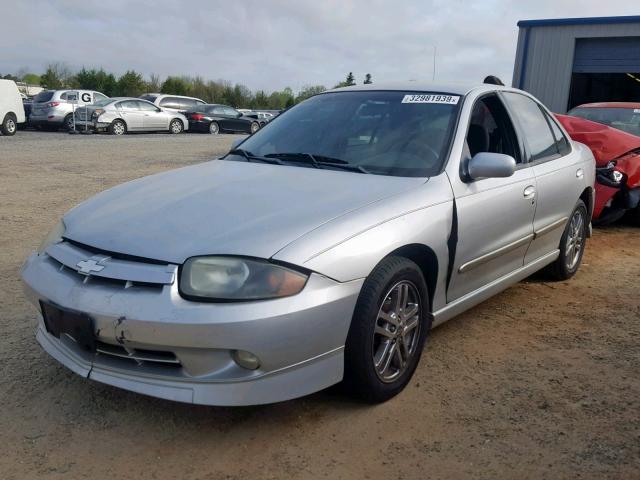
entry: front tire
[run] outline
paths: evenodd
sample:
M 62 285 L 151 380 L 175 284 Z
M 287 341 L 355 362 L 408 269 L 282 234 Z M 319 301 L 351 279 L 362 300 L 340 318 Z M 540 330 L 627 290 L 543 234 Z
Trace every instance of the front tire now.
M 170 122 L 169 128 L 169 132 L 172 134 L 179 134 L 183 132 L 184 130 L 184 125 L 181 120 L 177 119 L 175 119 Z
M 548 271 L 555 280 L 566 280 L 574 276 L 580 266 L 584 251 L 587 236 L 588 222 L 589 224 L 587 207 L 583 201 L 579 200 L 568 221 L 560 241 L 560 253 L 555 262 L 548 266 Z
M 431 326 L 428 289 L 421 271 L 415 263 L 405 258 L 392 256 L 383 260 L 366 279 L 357 302 L 345 348 L 345 367 L 344 384 L 352 394 L 372 403 L 384 402 L 401 392 L 410 380 L 418 364 L 424 344 Z
M 126 124 L 122 120 L 116 119 L 109 125 L 108 129 L 108 133 L 112 135 L 122 135 L 126 134 L 127 130 Z
M 9 113 L 10 114 L 6 114 L 1 125 L 0 126 L 0 130 L 4 136 L 14 136 L 17 130 L 17 124 L 16 119 L 13 115 Z

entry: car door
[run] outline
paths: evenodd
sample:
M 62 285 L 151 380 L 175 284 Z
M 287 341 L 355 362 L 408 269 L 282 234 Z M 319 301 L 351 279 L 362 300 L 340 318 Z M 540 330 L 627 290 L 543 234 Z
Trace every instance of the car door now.
M 455 300 L 523 267 L 525 254 L 533 238 L 533 221 L 535 209 L 535 199 L 532 194 L 535 189 L 534 173 L 524 160 L 522 141 L 518 136 L 512 120 L 501 99 L 493 92 L 476 99 L 470 114 L 468 125 L 460 126 L 467 129 L 465 146 L 461 165 L 456 165 L 447 170 L 455 197 L 455 212 L 457 219 L 451 241 L 451 253 L 455 255 L 451 269 L 447 293 L 447 302 Z M 472 157 L 479 152 L 490 152 L 511 155 L 516 161 L 516 170 L 512 176 L 505 178 L 488 178 L 469 180 L 462 172 Z
M 232 130 L 236 132 L 250 132 L 250 121 L 242 117 L 242 114 L 236 110 L 230 107 L 224 107 L 225 116 L 229 125 L 229 130 Z
M 557 249 L 566 224 L 584 188 L 584 167 L 579 153 L 572 150 L 571 144 L 558 126 L 554 118 L 535 100 L 523 94 L 515 92 L 502 92 L 508 107 L 516 119 L 517 127 L 526 141 L 527 157 L 536 178 L 536 208 L 534 220 L 534 239 L 525 257 L 525 263 L 531 262 Z
M 137 103 L 140 110 L 143 114 L 143 128 L 150 131 L 157 130 L 168 130 L 169 122 L 171 115 L 149 102 L 138 99 Z
M 143 124 L 144 113 L 139 109 L 137 100 L 126 100 L 119 103 L 117 107 L 122 118 L 126 122 L 128 131 L 143 130 L 144 128 L 144 122 Z

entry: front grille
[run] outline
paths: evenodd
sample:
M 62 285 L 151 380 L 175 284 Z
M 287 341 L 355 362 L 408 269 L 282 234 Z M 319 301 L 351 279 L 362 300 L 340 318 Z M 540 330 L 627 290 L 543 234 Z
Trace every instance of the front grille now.
M 137 259 L 131 259 L 115 254 L 86 247 L 68 241 L 64 241 L 47 247 L 46 252 L 50 259 L 59 270 L 75 274 L 84 283 L 111 285 L 117 285 L 123 288 L 144 287 L 162 289 L 164 285 L 172 285 L 177 277 L 177 265 L 162 263 L 155 261 L 141 261 Z
M 170 366 L 181 367 L 180 362 L 172 352 L 143 349 L 125 348 L 119 345 L 113 345 L 98 341 L 96 344 L 96 351 L 98 355 L 104 355 L 134 362 L 139 365 L 150 364 L 161 364 L 164 366 Z

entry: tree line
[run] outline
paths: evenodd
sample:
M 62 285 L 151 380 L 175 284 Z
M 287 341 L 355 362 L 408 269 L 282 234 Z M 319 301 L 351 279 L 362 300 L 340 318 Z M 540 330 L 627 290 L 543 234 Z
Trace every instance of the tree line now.
M 190 96 L 202 99 L 208 103 L 220 103 L 233 106 L 237 108 L 268 109 L 277 110 L 287 108 L 327 89 L 324 85 L 306 85 L 298 92 L 294 92 L 289 86 L 279 91 L 268 92 L 264 90 L 252 91 L 245 85 L 224 80 L 206 80 L 199 76 L 169 76 L 162 80 L 158 75 L 152 74 L 147 78 L 134 70 L 129 70 L 119 76 L 102 69 L 88 69 L 84 67 L 75 72 L 61 62 L 48 65 L 44 74 L 40 75 L 22 71 L 14 75 L 5 75 L 0 77 L 41 86 L 48 89 L 58 89 L 67 88 L 96 90 L 110 97 L 122 96 L 137 97 L 144 93 L 161 93 Z M 349 72 L 344 81 L 337 83 L 335 87 L 356 85 L 354 73 Z M 368 84 L 372 83 L 371 74 L 367 73 L 362 83 Z

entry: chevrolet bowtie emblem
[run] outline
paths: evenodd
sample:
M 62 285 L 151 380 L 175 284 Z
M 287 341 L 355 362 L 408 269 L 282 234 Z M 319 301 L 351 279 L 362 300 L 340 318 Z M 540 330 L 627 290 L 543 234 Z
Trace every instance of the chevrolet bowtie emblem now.
M 105 266 L 100 264 L 94 260 L 90 259 L 81 261 L 76 264 L 79 273 L 88 275 L 95 272 L 99 272 L 105 268 Z

